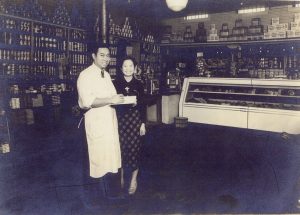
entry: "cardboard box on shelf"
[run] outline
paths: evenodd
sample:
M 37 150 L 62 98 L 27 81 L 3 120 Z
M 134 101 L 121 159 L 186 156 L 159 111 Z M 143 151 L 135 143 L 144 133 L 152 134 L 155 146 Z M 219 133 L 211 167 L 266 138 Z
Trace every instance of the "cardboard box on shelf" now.
M 271 39 L 275 39 L 278 38 L 278 33 L 276 32 L 271 32 L 270 36 L 271 34 Z
M 261 19 L 259 18 L 252 18 L 251 21 L 251 25 L 254 26 L 259 26 L 261 22 Z
M 220 38 L 221 36 L 224 37 L 228 37 L 229 35 L 229 30 L 220 30 Z
M 248 29 L 248 34 L 255 34 L 253 35 L 259 34 L 263 34 L 264 30 L 264 26 L 260 25 L 255 25 L 257 26 L 250 26 Z
M 271 18 L 271 24 L 274 25 L 279 24 L 279 17 L 275 17 Z
M 40 107 L 44 106 L 43 102 L 43 98 L 42 94 L 37 94 L 36 98 L 32 98 L 32 106 L 35 107 Z
M 287 38 L 291 38 L 295 37 L 295 31 L 293 30 L 289 30 L 287 31 L 286 32 Z
M 300 30 L 296 30 L 298 31 L 295 31 L 295 37 L 300 37 Z
M 10 147 L 9 143 L 5 142 L 4 142 L 0 144 L 0 153 L 9 153 L 10 151 Z
M 198 29 L 204 29 L 204 22 L 199 22 L 198 25 Z
M 258 34 L 254 35 L 247 35 L 247 40 L 260 40 L 265 39 L 263 34 Z M 268 39 L 270 39 L 269 37 Z
M 235 22 L 235 27 L 242 27 L 243 26 L 243 22 L 242 19 L 237 19 Z
M 288 30 L 288 23 L 279 23 L 281 24 L 277 24 L 275 25 L 275 29 L 278 31 L 284 31 Z
M 290 30 L 300 30 L 300 20 L 296 22 L 291 22 L 290 25 Z
M 277 34 L 277 38 L 286 38 L 286 31 L 279 31 Z
M 219 41 L 219 36 L 217 35 L 209 35 L 207 39 L 207 41 Z
M 228 41 L 230 39 L 228 37 L 224 37 L 220 36 L 219 39 L 219 41 Z
M 268 32 L 274 32 L 276 29 L 274 25 L 268 25 L 267 28 L 268 28 Z
M 210 36 L 211 35 L 217 34 L 217 29 L 210 29 L 209 32 Z
M 291 30 L 292 30 L 298 27 L 298 22 L 290 22 L 290 24 Z
M 300 21 L 300 13 L 295 13 L 294 16 L 294 21 Z
M 242 36 L 246 34 L 247 34 L 248 30 L 248 27 L 234 27 L 232 30 L 232 35 Z
M 229 30 L 228 24 L 227 23 L 223 23 L 222 26 L 222 30 Z

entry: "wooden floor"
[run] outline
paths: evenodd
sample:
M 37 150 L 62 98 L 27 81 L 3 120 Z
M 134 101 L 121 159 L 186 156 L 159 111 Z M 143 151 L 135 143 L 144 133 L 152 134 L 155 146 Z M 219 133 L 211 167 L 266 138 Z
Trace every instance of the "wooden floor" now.
M 30 215 L 106 214 L 165 214 L 240 213 L 300 213 L 296 203 L 300 197 L 300 143 L 299 139 L 283 140 L 279 134 L 266 132 L 214 126 L 189 124 L 187 128 L 178 129 L 171 125 L 151 125 L 144 141 L 138 185 L 138 190 L 135 196 L 121 201 L 108 201 L 103 198 L 99 183 L 87 180 L 85 164 L 85 148 L 82 139 L 82 131 L 76 128 L 76 119 L 68 119 L 58 125 L 33 126 L 25 128 L 16 128 L 12 129 L 14 133 L 10 153 L 0 155 L 0 214 L 7 215 Z

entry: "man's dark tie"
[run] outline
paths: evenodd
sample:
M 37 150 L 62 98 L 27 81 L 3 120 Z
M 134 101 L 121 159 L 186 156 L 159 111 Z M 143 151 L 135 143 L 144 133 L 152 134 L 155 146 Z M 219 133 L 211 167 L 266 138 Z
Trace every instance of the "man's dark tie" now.
M 104 71 L 105 70 L 101 69 L 101 77 L 104 78 Z

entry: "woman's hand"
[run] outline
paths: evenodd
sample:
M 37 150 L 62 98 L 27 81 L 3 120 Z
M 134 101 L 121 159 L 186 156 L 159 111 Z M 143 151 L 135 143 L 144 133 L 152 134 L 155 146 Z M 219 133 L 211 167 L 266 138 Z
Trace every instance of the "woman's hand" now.
M 146 134 L 146 132 L 145 123 L 142 123 L 140 129 L 140 136 L 142 136 Z
M 135 98 L 135 101 L 132 105 L 132 107 L 135 107 L 137 104 L 137 100 Z

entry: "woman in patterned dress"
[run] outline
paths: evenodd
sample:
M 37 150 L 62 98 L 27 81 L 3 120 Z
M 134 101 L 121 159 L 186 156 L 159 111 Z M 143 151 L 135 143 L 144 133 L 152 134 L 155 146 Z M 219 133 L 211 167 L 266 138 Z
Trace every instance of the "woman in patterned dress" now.
M 122 105 L 118 105 L 117 110 L 118 124 L 121 149 L 122 167 L 122 173 L 123 178 L 122 182 L 123 186 L 128 187 L 128 194 L 132 195 L 136 192 L 137 186 L 137 177 L 139 169 L 139 161 L 141 145 L 141 136 L 145 135 L 146 131 L 145 126 L 146 112 L 146 108 L 142 101 L 144 93 L 144 88 L 142 83 L 134 77 L 134 72 L 136 68 L 136 63 L 133 57 L 125 57 L 122 62 L 122 68 L 121 66 L 122 75 L 116 79 L 114 83 L 118 94 L 122 94 L 125 96 L 137 96 L 137 104 Z

